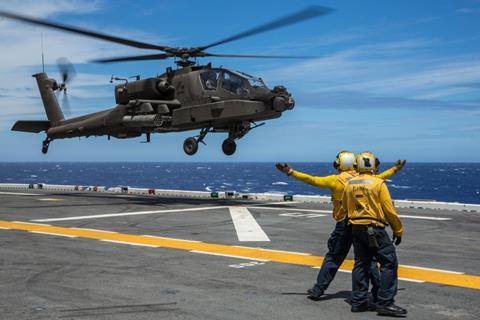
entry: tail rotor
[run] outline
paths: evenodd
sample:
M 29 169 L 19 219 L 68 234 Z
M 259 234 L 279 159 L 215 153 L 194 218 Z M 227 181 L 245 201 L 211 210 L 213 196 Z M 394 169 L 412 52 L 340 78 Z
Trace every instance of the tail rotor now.
M 63 57 L 58 59 L 57 60 L 57 64 L 59 71 L 61 75 L 62 83 L 58 85 L 58 96 L 63 92 L 62 103 L 62 109 L 67 115 L 71 115 L 71 110 L 69 101 L 67 93 L 67 85 L 76 77 L 76 72 L 72 64 L 67 58 Z

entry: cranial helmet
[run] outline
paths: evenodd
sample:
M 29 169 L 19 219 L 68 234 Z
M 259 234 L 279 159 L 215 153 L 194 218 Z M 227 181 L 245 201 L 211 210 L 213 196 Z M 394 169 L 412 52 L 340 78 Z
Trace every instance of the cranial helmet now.
M 340 171 L 346 171 L 353 170 L 354 168 L 355 157 L 354 153 L 347 151 L 342 151 L 337 154 L 335 161 L 333 163 L 334 168 Z
M 368 172 L 373 173 L 377 171 L 380 164 L 380 162 L 376 156 L 372 153 L 368 151 L 365 151 L 360 153 L 356 156 L 355 163 L 355 168 L 357 172 L 362 173 Z

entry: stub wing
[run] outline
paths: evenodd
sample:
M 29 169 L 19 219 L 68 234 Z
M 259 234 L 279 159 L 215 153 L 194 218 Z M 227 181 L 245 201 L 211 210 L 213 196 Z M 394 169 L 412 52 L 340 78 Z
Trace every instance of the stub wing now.
M 47 131 L 50 127 L 50 121 L 44 120 L 46 121 L 36 121 L 20 120 L 22 121 L 17 121 L 13 126 L 11 130 L 14 131 L 29 132 L 34 133 L 38 133 L 43 131 Z

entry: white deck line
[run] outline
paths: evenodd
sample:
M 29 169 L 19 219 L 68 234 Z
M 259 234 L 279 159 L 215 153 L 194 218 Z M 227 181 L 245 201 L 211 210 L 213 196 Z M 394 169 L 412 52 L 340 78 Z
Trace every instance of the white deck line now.
M 246 208 L 253 209 L 263 209 L 268 210 L 287 211 L 293 211 L 306 212 L 325 213 L 332 213 L 332 210 L 327 210 L 311 209 L 291 208 L 286 207 L 284 208 L 271 207 L 255 206 L 245 206 Z
M 288 207 L 282 208 L 273 207 L 251 206 L 247 206 L 247 208 L 252 209 L 263 209 L 267 210 L 286 211 L 310 212 L 323 213 L 327 213 L 329 214 L 333 211 L 329 210 L 308 209 L 290 208 L 286 208 Z M 446 221 L 450 220 L 453 218 L 443 217 L 419 216 L 413 215 L 412 215 L 398 215 L 403 218 L 431 220 Z
M 142 215 L 162 213 L 186 212 L 197 211 L 201 211 L 219 209 L 227 208 L 224 206 L 208 206 L 210 207 L 190 208 L 175 209 L 161 210 L 145 211 L 131 212 L 115 213 L 95 215 L 77 216 L 68 217 L 60 218 L 55 218 L 35 219 L 30 221 L 40 222 L 63 221 L 77 220 L 94 219 L 106 218 L 126 216 Z
M 251 260 L 264 262 L 268 262 L 270 260 L 261 259 L 257 258 L 247 257 L 232 255 L 216 253 L 202 251 L 196 250 L 192 250 L 189 252 L 196 253 L 197 253 L 209 255 L 219 256 L 233 258 L 241 259 L 246 260 Z
M 229 210 L 239 241 L 270 241 L 269 237 L 266 234 L 249 211 L 246 207 L 229 207 Z
M 419 280 L 407 278 L 398 277 L 398 280 L 406 281 L 410 282 L 419 283 L 425 283 L 425 281 L 421 280 Z
M 399 265 L 401 266 L 414 268 L 423 270 L 432 271 L 436 271 L 445 273 L 458 274 L 464 274 L 464 272 L 450 271 L 451 270 L 438 269 L 434 268 L 422 267 L 410 265 Z
M 12 192 L 8 192 L 0 191 L 0 194 L 11 195 L 28 196 L 40 196 L 41 194 L 28 193 Z
M 39 231 L 29 231 L 27 232 L 38 234 L 49 235 L 56 236 L 60 236 L 70 238 L 77 238 L 77 236 L 68 235 L 56 233 L 45 232 Z
M 156 239 L 165 240 L 173 240 L 187 242 L 197 243 L 201 243 L 201 241 L 193 240 L 180 239 L 178 238 L 164 237 L 148 235 L 142 235 L 143 237 L 147 237 Z
M 267 205 L 282 205 L 295 204 L 302 203 L 298 201 L 277 201 L 275 202 L 268 202 L 264 204 Z
M 122 244 L 136 246 L 148 247 L 155 248 L 160 248 L 160 246 L 154 245 L 145 244 L 129 242 L 119 241 L 114 240 L 100 239 L 100 241 L 112 243 Z
M 52 226 L 48 224 L 32 223 L 22 221 L 12 221 L 12 222 L 20 224 L 34 225 L 45 226 Z
M 90 231 L 106 233 L 110 233 L 114 234 L 119 232 L 111 231 L 97 229 L 87 228 L 82 228 L 72 227 L 71 229 L 81 230 Z
M 309 253 L 298 252 L 292 251 L 278 250 L 262 248 L 263 247 L 255 247 L 239 246 L 235 245 L 231 247 L 233 247 L 249 249 L 257 249 L 265 251 L 283 253 L 292 254 L 303 255 L 307 256 L 312 255 Z
M 407 215 L 402 215 L 404 214 L 398 216 L 402 218 L 415 219 L 430 220 L 447 221 L 452 219 L 453 218 L 443 217 L 435 217 L 425 216 Z

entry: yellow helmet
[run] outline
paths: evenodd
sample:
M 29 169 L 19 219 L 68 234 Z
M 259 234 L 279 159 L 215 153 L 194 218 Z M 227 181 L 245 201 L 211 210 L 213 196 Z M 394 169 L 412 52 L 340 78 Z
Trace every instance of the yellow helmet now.
M 377 171 L 380 164 L 380 162 L 376 156 L 372 153 L 368 151 L 365 151 L 360 153 L 356 156 L 355 163 L 355 168 L 357 172 L 362 173 L 368 172 L 373 173 Z
M 334 168 L 340 171 L 347 171 L 354 170 L 354 167 L 355 157 L 354 153 L 347 151 L 342 151 L 337 154 L 335 161 L 333 163 Z

